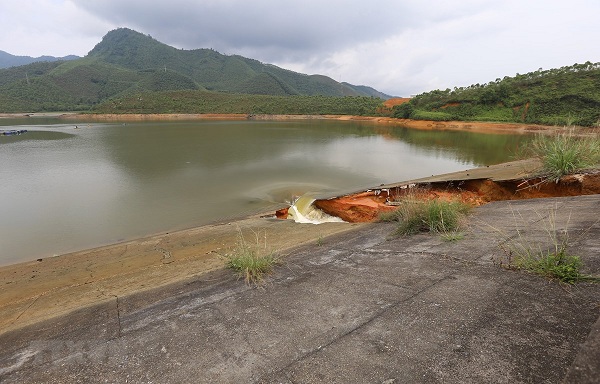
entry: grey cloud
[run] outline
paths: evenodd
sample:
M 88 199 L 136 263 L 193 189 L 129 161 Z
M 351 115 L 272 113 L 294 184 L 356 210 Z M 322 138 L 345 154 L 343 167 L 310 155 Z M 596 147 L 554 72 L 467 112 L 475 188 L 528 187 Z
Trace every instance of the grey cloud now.
M 160 2 L 109 0 L 81 0 L 76 4 L 92 14 L 116 25 L 129 27 L 151 35 L 159 40 L 188 49 L 199 48 L 212 48 L 229 53 L 236 53 L 242 50 L 247 51 L 262 52 L 262 59 L 278 60 L 287 55 L 338 49 L 394 34 L 400 29 L 412 27 L 415 22 L 410 8 L 397 1 L 369 2 L 351 2 L 340 0 L 271 1 L 263 0 L 254 1 L 240 0 L 206 1 L 177 0 Z
M 600 32 L 597 16 L 600 12 L 600 3 L 596 0 L 539 0 L 521 1 L 464 0 L 451 2 L 446 0 L 378 0 L 371 2 L 360 0 L 213 0 L 53 0 L 52 5 L 46 0 L 33 0 L 26 12 L 20 4 L 0 13 L 0 17 L 11 37 L 0 38 L 0 47 L 37 47 L 38 54 L 85 54 L 106 32 L 117 27 L 128 27 L 150 35 L 162 42 L 185 49 L 212 48 L 227 54 L 237 54 L 305 73 L 318 73 L 351 83 L 369 85 L 390 94 L 407 95 L 438 88 L 449 88 L 485 82 L 540 68 L 553 68 L 585 61 L 600 61 L 600 55 L 595 48 Z M 53 21 L 43 25 L 44 34 L 36 33 L 36 17 Z M 82 47 L 65 53 L 66 47 Z

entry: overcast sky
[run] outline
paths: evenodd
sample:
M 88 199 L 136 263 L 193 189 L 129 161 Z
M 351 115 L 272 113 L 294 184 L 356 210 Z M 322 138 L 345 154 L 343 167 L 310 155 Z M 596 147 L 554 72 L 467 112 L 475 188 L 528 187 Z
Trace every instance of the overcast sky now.
M 39 56 L 43 55 L 62 56 L 70 54 L 85 56 L 112 28 L 127 27 L 151 36 L 164 43 L 183 49 L 212 48 L 224 54 L 238 54 L 307 74 L 319 73 L 357 85 L 368 85 L 392 95 L 406 96 L 432 90 L 483 83 L 507 76 L 590 61 L 600 63 L 600 1 L 596 0 L 372 0 L 165 0 L 0 0 L 0 50 L 16 55 Z

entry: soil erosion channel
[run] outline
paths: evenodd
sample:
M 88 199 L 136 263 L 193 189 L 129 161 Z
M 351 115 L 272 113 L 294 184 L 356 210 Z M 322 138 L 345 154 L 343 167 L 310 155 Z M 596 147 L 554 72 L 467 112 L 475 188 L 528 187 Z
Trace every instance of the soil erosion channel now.
M 438 176 L 379 186 L 367 190 L 329 198 L 315 197 L 311 205 L 326 214 L 318 216 L 336 217 L 350 223 L 371 222 L 377 221 L 381 213 L 395 210 L 402 199 L 408 197 L 425 200 L 439 199 L 450 200 L 459 200 L 472 206 L 478 206 L 493 201 L 586 195 L 600 193 L 600 171 L 565 176 L 555 182 L 532 176 L 541 165 L 537 159 L 529 159 L 480 168 Z M 297 218 L 289 213 L 289 207 L 277 211 L 277 218 Z

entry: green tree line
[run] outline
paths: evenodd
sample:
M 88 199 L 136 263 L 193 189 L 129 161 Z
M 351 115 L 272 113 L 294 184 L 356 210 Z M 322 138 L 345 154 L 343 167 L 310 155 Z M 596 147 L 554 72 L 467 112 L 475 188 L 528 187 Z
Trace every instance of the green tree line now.
M 458 120 L 481 121 L 516 122 L 552 125 L 569 125 L 592 126 L 598 125 L 600 118 L 600 63 L 588 62 L 549 70 L 540 69 L 536 71 L 495 80 L 485 84 L 476 84 L 466 87 L 457 87 L 453 89 L 437 90 L 420 94 L 412 98 L 410 102 L 395 107 L 393 113 L 394 117 L 427 120 Z
M 183 90 L 179 91 L 144 92 L 132 93 L 126 96 L 111 99 L 99 104 L 91 110 L 95 113 L 211 113 L 268 114 L 313 114 L 317 115 L 330 114 L 353 115 L 377 115 L 377 110 L 381 107 L 383 100 L 375 97 L 357 96 L 349 96 L 343 97 L 318 95 L 314 96 L 285 96 L 242 94 L 234 94 L 197 90 Z

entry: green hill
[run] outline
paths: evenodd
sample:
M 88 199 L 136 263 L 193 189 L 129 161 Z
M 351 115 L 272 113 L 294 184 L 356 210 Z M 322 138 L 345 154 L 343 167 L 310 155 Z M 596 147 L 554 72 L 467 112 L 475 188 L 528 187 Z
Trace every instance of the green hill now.
M 0 70 L 0 112 L 27 112 L 61 110 L 88 110 L 114 97 L 125 97 L 142 92 L 187 91 L 213 91 L 236 94 L 287 96 L 297 95 L 348 96 L 361 96 L 383 98 L 390 97 L 369 87 L 340 83 L 326 76 L 301 74 L 237 55 L 227 56 L 210 49 L 182 50 L 166 45 L 148 36 L 126 28 L 110 31 L 83 59 L 32 64 Z
M 454 120 L 516 122 L 551 125 L 563 125 L 598 126 L 600 122 L 600 63 L 588 62 L 554 69 L 537 71 L 512 77 L 506 77 L 484 84 L 477 84 L 465 87 L 427 92 L 416 96 L 407 103 L 394 107 L 394 117 L 428 120 Z
M 343 97 L 315 95 L 310 96 L 302 95 L 286 96 L 268 95 L 237 94 L 200 90 L 184 90 L 180 91 L 142 92 L 110 99 L 96 106 L 94 112 L 103 113 L 187 113 L 202 114 L 206 113 L 243 114 L 295 114 L 318 115 L 330 114 L 343 115 L 376 115 L 378 108 L 382 105 L 382 100 L 378 98 L 362 96 L 347 96 Z
M 389 98 L 388 96 L 368 87 L 358 87 L 343 83 L 339 83 L 328 77 L 320 75 L 305 75 L 237 55 L 227 56 L 210 49 L 182 50 L 161 43 L 148 36 L 123 28 L 109 32 L 97 46 L 88 54 L 88 58 L 93 58 L 125 68 L 140 71 L 174 71 L 188 77 L 197 83 L 199 87 L 209 90 L 234 93 L 278 95 L 374 96 Z

